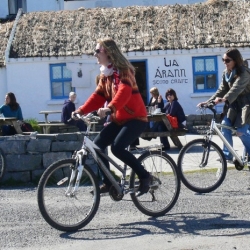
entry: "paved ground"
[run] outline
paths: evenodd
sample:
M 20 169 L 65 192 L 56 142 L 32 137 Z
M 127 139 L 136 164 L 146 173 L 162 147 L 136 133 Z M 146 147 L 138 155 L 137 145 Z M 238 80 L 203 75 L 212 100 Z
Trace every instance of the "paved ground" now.
M 248 170 L 238 171 L 234 169 L 229 171 L 223 184 L 214 192 L 204 195 L 196 195 L 182 185 L 180 196 L 174 208 L 163 217 L 153 218 L 144 215 L 136 209 L 131 200 L 129 195 L 125 196 L 123 200 L 119 202 L 112 201 L 109 196 L 102 197 L 99 209 L 94 219 L 83 229 L 73 233 L 66 233 L 55 230 L 48 225 L 41 216 L 38 209 L 36 195 L 36 187 L 14 188 L 4 188 L 0 186 L 0 250 L 7 250 L 32 250 L 51 250 L 95 249 L 122 250 L 195 250 L 244 250 L 249 249 L 250 223 L 250 215 L 248 211 L 250 206 L 250 174 Z M 240 151 L 242 147 L 238 138 L 234 138 L 236 148 Z M 169 153 L 175 160 L 178 154 L 178 150 L 172 149 Z M 194 136 L 187 135 L 183 140 L 192 140 Z M 140 144 L 149 143 L 145 141 Z

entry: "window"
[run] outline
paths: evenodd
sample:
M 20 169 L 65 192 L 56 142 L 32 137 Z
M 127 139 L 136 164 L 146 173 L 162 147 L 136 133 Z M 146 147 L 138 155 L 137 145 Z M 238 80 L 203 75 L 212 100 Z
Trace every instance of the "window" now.
M 72 86 L 72 76 L 71 71 L 66 68 L 66 63 L 61 63 L 63 64 L 54 64 L 50 65 L 50 71 L 51 91 L 51 98 L 54 99 L 61 99 L 68 98 L 69 94 L 69 92 L 74 91 L 75 91 L 73 87 Z
M 192 61 L 193 65 L 193 70 L 194 88 L 194 92 L 213 92 L 217 90 L 218 69 L 217 66 L 217 57 L 215 56 L 210 56 L 208 57 L 193 57 Z
M 16 15 L 20 7 L 21 8 L 25 11 L 26 11 L 26 0 L 8 0 L 9 11 L 9 15 Z

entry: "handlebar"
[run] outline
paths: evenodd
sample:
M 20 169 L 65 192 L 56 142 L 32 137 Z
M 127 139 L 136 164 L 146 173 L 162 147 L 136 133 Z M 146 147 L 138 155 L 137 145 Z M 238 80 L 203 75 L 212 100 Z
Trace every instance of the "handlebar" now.
M 82 120 L 86 123 L 95 121 L 99 121 L 101 118 L 98 116 L 93 113 L 95 112 L 92 112 L 85 115 L 83 115 L 81 116 L 80 114 L 76 113 L 74 113 L 74 116 L 77 118 Z M 105 113 L 107 114 L 105 115 L 109 115 L 112 113 L 109 111 Z M 70 118 L 70 119 L 66 121 L 69 122 L 73 120 L 73 118 Z
M 215 118 L 216 114 L 217 113 L 215 108 L 214 108 L 216 105 L 214 101 L 211 101 L 205 104 L 200 105 L 199 108 L 202 109 L 208 109 L 212 111 L 214 115 Z

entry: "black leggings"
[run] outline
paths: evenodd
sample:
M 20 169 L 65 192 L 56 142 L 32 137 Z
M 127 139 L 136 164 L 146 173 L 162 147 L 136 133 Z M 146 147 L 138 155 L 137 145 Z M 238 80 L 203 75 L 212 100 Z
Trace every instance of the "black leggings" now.
M 140 135 L 145 129 L 148 123 L 138 120 L 131 120 L 122 125 L 117 125 L 116 123 L 112 122 L 102 129 L 102 130 L 97 136 L 94 141 L 96 145 L 104 151 L 107 146 L 111 145 L 111 151 L 113 155 L 122 161 L 133 169 L 140 179 L 148 177 L 148 173 L 133 154 L 126 150 L 127 147 L 134 142 L 136 138 L 140 136 Z M 110 185 L 110 181 L 106 177 L 102 171 L 103 177 L 104 177 L 103 182 L 108 185 Z M 107 160 L 100 156 L 103 161 L 108 169 L 110 169 L 109 164 Z

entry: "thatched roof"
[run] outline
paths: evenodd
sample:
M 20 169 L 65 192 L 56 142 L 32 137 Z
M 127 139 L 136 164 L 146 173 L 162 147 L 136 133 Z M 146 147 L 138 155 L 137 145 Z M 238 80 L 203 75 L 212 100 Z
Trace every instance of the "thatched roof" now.
M 14 22 L 13 21 L 11 22 L 0 23 L 0 67 L 4 64 L 5 50 L 7 46 L 8 41 L 11 31 Z
M 67 10 L 54 12 L 34 12 L 22 15 L 17 24 L 15 34 L 10 51 L 10 58 L 34 57 L 75 56 L 85 54 L 92 54 L 98 38 L 108 36 L 114 38 L 120 46 L 123 52 L 136 51 L 164 50 L 171 49 L 189 49 L 207 47 L 250 47 L 250 3 L 243 1 L 230 1 L 210 0 L 209 2 L 189 5 L 143 6 L 134 6 L 123 8 L 108 8 L 82 9 L 71 11 Z M 0 44 L 2 44 L 1 37 L 0 38 Z

